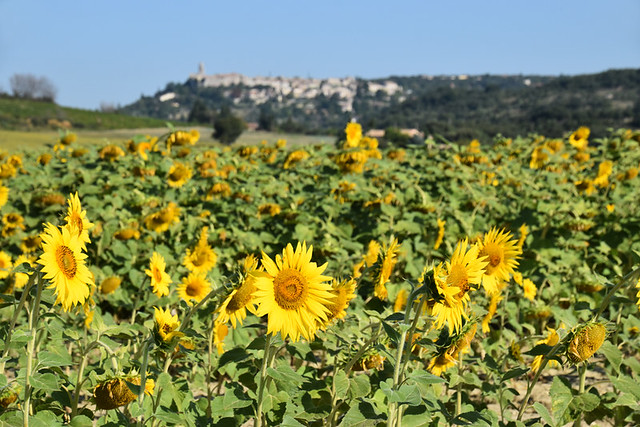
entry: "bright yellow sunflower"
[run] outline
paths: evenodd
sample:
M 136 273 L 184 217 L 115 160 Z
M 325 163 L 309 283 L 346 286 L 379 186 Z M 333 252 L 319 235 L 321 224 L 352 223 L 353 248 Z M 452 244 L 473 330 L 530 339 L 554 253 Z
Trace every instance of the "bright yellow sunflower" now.
M 168 230 L 171 225 L 179 222 L 180 209 L 174 202 L 170 202 L 168 206 L 156 212 L 149 214 L 144 220 L 145 225 L 148 229 L 159 233 Z
M 231 322 L 235 330 L 237 322 L 241 325 L 246 316 L 246 309 L 252 313 L 256 314 L 255 304 L 253 298 L 253 294 L 256 289 L 254 284 L 255 278 L 252 273 L 258 270 L 258 260 L 252 255 L 245 257 L 244 268 L 244 275 L 241 285 L 230 293 L 217 310 L 218 316 L 217 321 L 223 323 Z
M 218 354 L 222 354 L 224 351 L 224 340 L 228 333 L 228 327 L 225 322 L 218 322 L 216 321 L 214 325 L 213 338 L 214 338 L 213 342 L 216 346 Z
M 194 300 L 197 303 L 201 301 L 211 290 L 211 283 L 206 279 L 206 275 L 203 273 L 198 274 L 193 272 L 183 279 L 181 285 L 177 288 L 177 292 L 180 297 L 187 302 L 188 305 L 193 305 Z
M 0 251 L 0 279 L 3 279 L 8 277 L 10 273 L 13 266 L 12 264 L 11 257 L 10 255 L 3 251 Z
M 350 148 L 357 147 L 359 143 L 362 138 L 362 128 L 360 124 L 355 122 L 351 122 L 347 124 L 345 129 L 346 141 L 343 148 Z
M 170 310 L 154 307 L 154 331 L 159 342 L 166 343 L 170 343 L 175 338 L 184 336 L 184 334 L 179 331 L 180 325 L 177 314 L 173 315 L 171 314 Z
M 451 261 L 446 263 L 446 275 L 444 275 L 440 265 L 434 268 L 434 275 L 442 300 L 434 303 L 430 308 L 430 314 L 435 317 L 434 327 L 440 330 L 446 322 L 451 334 L 461 329 L 463 318 L 468 319 L 466 308 L 469 301 L 468 292 L 473 289 L 470 285 L 480 285 L 485 268 L 487 264 L 484 257 L 478 257 L 478 248 L 475 244 L 467 249 L 469 241 L 465 240 L 459 242 L 452 256 Z
M 0 186 L 0 207 L 4 206 L 7 203 L 9 195 L 9 188 L 5 186 L 1 185 Z
M 393 238 L 388 246 L 386 244 L 382 247 L 378 261 L 378 269 L 375 276 L 374 283 L 374 296 L 382 300 L 386 300 L 388 296 L 387 290 L 385 285 L 389 280 L 394 267 L 397 262 L 397 259 L 400 248 L 397 238 Z
M 158 252 L 154 252 L 151 258 L 149 269 L 145 269 L 145 274 L 151 278 L 151 284 L 153 293 L 160 297 L 169 295 L 169 285 L 172 281 L 168 273 L 165 272 L 166 264 L 164 259 Z
M 78 236 L 70 233 L 66 227 L 59 229 L 48 222 L 41 236 L 43 243 L 43 253 L 37 262 L 43 266 L 44 278 L 52 282 L 48 289 L 54 289 L 57 298 L 55 304 L 60 303 L 65 311 L 69 311 L 74 305 L 83 303 L 90 294 L 90 286 L 95 286 L 91 273 L 85 263 L 87 255 L 82 252 L 82 244 Z
M 354 279 L 350 279 L 339 281 L 334 279 L 332 282 L 332 287 L 331 292 L 335 295 L 335 299 L 327 306 L 329 310 L 326 322 L 319 325 L 319 329 L 324 329 L 335 319 L 343 319 L 346 315 L 346 309 L 351 301 L 356 297 L 355 291 L 356 289 L 356 283 Z
M 556 345 L 559 341 L 559 336 L 556 330 L 552 328 L 547 327 L 548 332 L 547 337 L 541 340 L 537 341 L 535 345 L 545 344 L 552 347 Z M 534 359 L 531 365 L 531 372 L 537 372 L 540 368 L 543 359 L 543 355 L 537 355 Z M 550 367 L 558 366 L 560 364 L 555 360 L 549 360 L 548 365 Z
M 206 273 L 216 266 L 217 259 L 217 255 L 213 249 L 208 245 L 208 227 L 204 227 L 201 231 L 200 237 L 198 242 L 192 251 L 190 249 L 186 249 L 186 254 L 183 259 L 183 265 L 192 272 L 197 273 Z
M 466 324 L 459 334 L 453 337 L 448 345 L 440 349 L 432 360 L 428 368 L 429 371 L 433 374 L 439 376 L 448 369 L 456 364 L 461 355 L 469 352 L 469 346 L 477 331 L 477 326 L 476 322 L 471 324 Z
M 70 194 L 69 199 L 67 199 L 68 205 L 67 215 L 64 219 L 68 222 L 65 226 L 71 234 L 77 233 L 83 249 L 86 249 L 86 243 L 90 243 L 89 231 L 94 225 L 86 218 L 86 210 L 83 211 L 77 191 L 75 194 Z
M 514 272 L 518 264 L 517 259 L 522 252 L 515 239 L 512 239 L 512 234 L 503 230 L 492 228 L 479 243 L 479 257 L 486 257 L 488 263 L 482 279 L 482 284 L 486 292 L 490 295 L 497 292 L 499 282 L 509 281 L 509 275 Z
M 268 333 L 274 334 L 280 332 L 283 339 L 290 337 L 292 341 L 297 341 L 301 335 L 307 339 L 312 339 L 315 335 L 319 322 L 326 322 L 330 311 L 329 307 L 335 299 L 330 283 L 331 277 L 322 275 L 328 264 L 318 267 L 315 262 L 311 262 L 312 252 L 312 245 L 307 249 L 306 242 L 298 243 L 295 252 L 291 244 L 287 245 L 281 255 L 276 255 L 275 262 L 263 252 L 262 264 L 266 271 L 256 271 L 252 274 L 256 279 L 254 283 L 256 290 L 254 294 L 255 301 L 258 306 L 257 311 L 258 316 L 268 315 Z
M 167 177 L 167 183 L 172 187 L 177 188 L 183 186 L 192 176 L 192 169 L 188 166 L 181 162 L 174 162 L 169 171 Z

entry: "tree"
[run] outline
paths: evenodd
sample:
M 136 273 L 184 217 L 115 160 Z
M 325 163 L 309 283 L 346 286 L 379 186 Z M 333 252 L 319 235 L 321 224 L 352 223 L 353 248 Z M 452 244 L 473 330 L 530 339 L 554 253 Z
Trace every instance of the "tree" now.
M 269 106 L 264 106 L 260 108 L 260 112 L 258 120 L 258 128 L 261 130 L 272 131 L 275 125 L 275 116 L 273 112 Z
M 35 99 L 40 99 L 54 102 L 57 92 L 57 90 L 51 81 L 45 77 L 37 77 L 31 74 L 14 74 L 10 79 L 10 84 L 13 95 L 20 98 Z
M 202 100 L 196 99 L 189 114 L 188 118 L 188 122 L 204 124 L 208 124 L 209 125 L 213 122 L 214 114 L 206 105 Z
M 242 133 L 247 127 L 245 122 L 240 118 L 232 114 L 230 110 L 226 107 L 223 107 L 218 115 L 214 120 L 214 127 L 213 138 L 224 144 L 232 144 Z

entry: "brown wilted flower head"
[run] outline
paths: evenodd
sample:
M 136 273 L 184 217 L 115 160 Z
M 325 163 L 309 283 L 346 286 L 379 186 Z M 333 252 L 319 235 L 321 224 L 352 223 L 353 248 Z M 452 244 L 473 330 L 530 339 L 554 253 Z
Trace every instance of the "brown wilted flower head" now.
M 97 408 L 102 409 L 114 409 L 118 407 L 127 405 L 137 399 L 136 394 L 128 387 L 127 382 L 139 386 L 141 381 L 140 375 L 133 376 L 114 378 L 103 382 L 97 385 L 93 391 L 93 395 Z M 152 395 L 155 384 L 154 379 L 147 379 L 145 383 L 145 394 Z
M 602 345 L 606 337 L 606 329 L 604 325 L 600 323 L 589 323 L 579 327 L 575 330 L 567 348 L 566 354 L 573 364 L 577 364 L 585 361 L 591 357 Z

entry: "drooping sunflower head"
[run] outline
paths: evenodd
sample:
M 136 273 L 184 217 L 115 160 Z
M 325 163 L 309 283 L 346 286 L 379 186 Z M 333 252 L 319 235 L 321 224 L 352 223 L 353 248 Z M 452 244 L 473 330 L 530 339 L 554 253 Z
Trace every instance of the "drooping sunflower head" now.
M 93 389 L 93 397 L 98 409 L 114 409 L 128 404 L 137 399 L 136 395 L 129 387 L 127 383 L 140 386 L 141 381 L 140 375 L 130 375 L 113 378 L 100 383 Z M 145 382 L 145 394 L 152 395 L 155 385 L 154 380 L 149 378 Z
M 512 238 L 512 234 L 503 230 L 492 228 L 479 243 L 479 257 L 486 258 L 487 263 L 482 280 L 482 285 L 488 294 L 492 294 L 498 291 L 498 286 L 501 282 L 509 281 L 509 275 L 514 272 L 518 265 L 517 259 L 522 252 L 516 240 Z
M 172 315 L 170 311 L 171 310 L 154 307 L 154 334 L 158 343 L 162 344 L 166 343 L 170 344 L 173 339 L 181 337 L 185 335 L 179 331 L 180 325 L 177 314 Z
M 211 285 L 204 273 L 193 273 L 193 272 L 183 279 L 181 285 L 177 288 L 177 292 L 180 297 L 187 302 L 188 305 L 192 305 L 201 301 L 211 290 Z
M 255 314 L 254 293 L 256 289 L 254 284 L 255 278 L 251 273 L 258 271 L 257 266 L 257 260 L 252 254 L 245 258 L 244 267 L 244 275 L 241 279 L 240 285 L 230 293 L 217 310 L 218 314 L 217 321 L 223 323 L 231 321 L 233 328 L 236 328 L 237 322 L 241 325 L 246 316 L 246 309 Z
M 151 258 L 149 269 L 145 269 L 145 274 L 151 278 L 151 284 L 153 292 L 159 297 L 165 296 L 169 295 L 169 285 L 172 281 L 168 273 L 165 272 L 166 264 L 164 259 L 158 252 L 154 252 Z
M 311 262 L 312 252 L 312 246 L 307 247 L 305 241 L 302 244 L 298 243 L 295 250 L 291 244 L 287 244 L 281 255 L 276 255 L 275 263 L 267 254 L 263 253 L 262 262 L 265 272 L 256 271 L 251 274 L 255 277 L 254 285 L 257 289 L 254 293 L 255 302 L 258 306 L 257 312 L 258 316 L 268 315 L 268 333 L 275 333 L 280 332 L 283 339 L 290 337 L 293 341 L 297 341 L 301 335 L 307 339 L 313 338 L 320 322 L 326 322 L 330 312 L 329 305 L 334 301 L 335 297 L 328 282 L 332 277 L 322 275 L 328 264 L 317 267 L 316 262 Z
M 89 231 L 94 225 L 87 219 L 85 209 L 83 211 L 77 191 L 75 194 L 70 194 L 69 199 L 67 199 L 68 205 L 67 215 L 64 219 L 68 222 L 65 226 L 71 234 L 77 234 L 84 248 L 86 243 L 90 243 Z
M 224 353 L 224 340 L 228 334 L 229 329 L 225 322 L 218 322 L 216 321 L 214 325 L 213 338 L 214 336 L 214 344 L 216 345 L 217 351 L 219 355 Z
M 90 286 L 95 286 L 92 275 L 85 263 L 86 255 L 82 251 L 81 243 L 77 235 L 72 235 L 67 228 L 59 229 L 48 222 L 41 236 L 44 253 L 40 257 L 37 262 L 43 266 L 44 278 L 50 281 L 49 289 L 54 289 L 57 298 L 56 303 L 60 303 L 65 311 L 69 311 L 74 305 L 83 303 L 90 294 Z
M 377 262 L 374 283 L 375 281 L 374 295 L 381 300 L 384 300 L 388 297 L 385 285 L 389 280 L 394 267 L 397 262 L 398 255 L 400 251 L 400 247 L 397 238 L 392 238 L 388 246 L 385 243 L 380 251 L 380 255 Z
M 577 364 L 585 361 L 591 357 L 602 345 L 607 335 L 607 331 L 604 324 L 596 322 L 591 322 L 580 326 L 572 331 L 566 354 L 573 364 Z
M 174 162 L 169 171 L 167 177 L 167 183 L 172 187 L 177 188 L 183 186 L 192 176 L 193 172 L 191 168 L 187 165 L 181 162 Z

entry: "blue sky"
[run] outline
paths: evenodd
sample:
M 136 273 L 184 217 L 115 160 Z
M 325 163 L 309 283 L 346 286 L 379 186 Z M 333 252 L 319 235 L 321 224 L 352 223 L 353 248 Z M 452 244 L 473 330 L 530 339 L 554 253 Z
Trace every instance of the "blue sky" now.
M 9 92 L 9 77 L 16 73 L 30 73 L 48 77 L 58 88 L 58 104 L 95 109 L 103 102 L 125 105 L 134 101 L 142 94 L 152 95 L 170 82 L 184 82 L 202 61 L 208 74 L 236 72 L 252 76 L 271 75 L 310 77 L 335 77 L 354 76 L 366 78 L 423 74 L 523 74 L 568 75 L 598 72 L 613 68 L 640 68 L 640 0 L 485 1 L 471 0 L 445 1 L 354 1 L 344 0 L 304 1 L 174 1 L 118 0 L 102 1 L 0 0 L 0 88 Z

